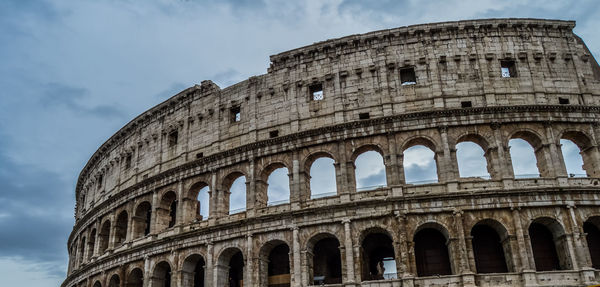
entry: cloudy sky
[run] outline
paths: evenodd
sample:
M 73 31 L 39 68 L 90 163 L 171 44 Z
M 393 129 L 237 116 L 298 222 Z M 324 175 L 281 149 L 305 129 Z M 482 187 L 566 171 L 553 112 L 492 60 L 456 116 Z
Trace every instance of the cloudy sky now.
M 222 87 L 267 71 L 269 55 L 330 38 L 419 23 L 491 17 L 525 17 L 571 19 L 577 21 L 575 32 L 584 38 L 597 59 L 600 54 L 600 36 L 596 30 L 600 25 L 600 1 L 508 1 L 465 0 L 457 1 L 340 1 L 288 1 L 94 0 L 2 0 L 0 4 L 0 231 L 0 286 L 56 286 L 64 279 L 67 263 L 66 240 L 73 224 L 74 190 L 77 175 L 92 153 L 117 130 L 137 115 L 180 91 L 205 79 L 211 79 Z M 361 177 L 365 186 L 377 185 L 381 180 L 381 171 L 372 170 Z M 430 180 L 430 174 L 415 172 L 416 180 Z M 431 171 L 424 162 L 413 162 L 412 167 Z

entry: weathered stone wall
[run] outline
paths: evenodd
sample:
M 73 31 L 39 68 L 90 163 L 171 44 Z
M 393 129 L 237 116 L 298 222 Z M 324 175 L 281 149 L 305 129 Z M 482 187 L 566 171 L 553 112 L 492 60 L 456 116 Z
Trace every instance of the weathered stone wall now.
M 361 277 L 361 239 L 373 229 L 386 231 L 393 241 L 399 279 L 376 282 L 372 286 L 432 286 L 461 285 L 498 286 L 579 285 L 597 281 L 598 272 L 592 268 L 582 223 L 600 216 L 598 190 L 600 155 L 596 142 L 600 134 L 600 82 L 598 66 L 581 40 L 572 31 L 575 22 L 526 19 L 494 19 L 418 25 L 329 40 L 272 56 L 269 72 L 223 89 L 209 81 L 190 88 L 137 117 L 102 145 L 82 171 L 77 185 L 76 223 L 68 243 L 70 256 L 69 275 L 63 286 L 107 286 L 115 273 L 123 285 L 135 267 L 144 273 L 144 286 L 155 286 L 155 265 L 166 261 L 171 267 L 174 286 L 187 286 L 185 259 L 192 254 L 200 255 L 206 264 L 206 286 L 222 286 L 225 262 L 234 246 L 242 251 L 245 262 L 245 286 L 264 286 L 264 249 L 274 240 L 289 245 L 292 286 L 312 285 L 309 255 L 314 239 L 328 233 L 340 242 L 343 284 L 370 286 Z M 437 228 L 447 236 L 453 275 L 436 278 L 416 276 L 413 236 L 424 226 Z M 473 225 L 488 221 L 504 235 L 509 274 L 479 274 L 475 267 L 470 235 Z M 552 219 L 560 224 L 565 271 L 536 272 L 528 232 L 530 223 Z M 435 151 L 439 183 L 424 185 L 405 184 L 402 152 L 418 143 Z M 359 154 L 370 149 L 383 154 L 388 186 L 376 190 L 356 192 L 353 162 Z M 491 179 L 459 178 L 455 145 L 465 140 L 476 142 L 484 149 Z M 337 195 L 310 200 L 310 165 L 322 154 L 335 159 Z M 516 180 L 514 176 L 507 142 L 514 137 L 524 139 L 534 147 L 541 178 Z M 266 179 L 274 167 L 287 167 L 290 173 L 290 203 L 274 206 L 266 206 Z M 581 149 L 587 178 L 568 178 L 560 149 L 560 138 L 573 140 Z M 228 215 L 228 198 L 232 175 L 246 176 L 247 202 L 245 212 Z M 210 214 L 208 220 L 199 220 L 195 214 L 196 188 L 205 185 L 210 187 Z M 152 205 L 150 235 L 139 236 L 143 216 L 135 213 L 143 201 Z M 169 228 L 167 192 L 177 199 L 176 225 Z M 414 69 L 416 84 L 402 85 L 401 70 Z M 514 74 L 508 78 L 501 77 L 501 61 L 514 62 Z M 314 101 L 309 90 L 318 84 L 323 88 L 323 100 Z M 129 228 L 118 227 L 117 218 L 125 210 Z M 119 231 L 127 234 L 124 242 L 118 242 Z M 239 108 L 240 122 L 233 119 Z

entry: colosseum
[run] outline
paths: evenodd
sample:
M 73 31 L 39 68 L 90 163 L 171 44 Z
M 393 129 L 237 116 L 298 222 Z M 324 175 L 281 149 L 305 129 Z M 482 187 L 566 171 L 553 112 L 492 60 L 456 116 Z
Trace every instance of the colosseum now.
M 582 286 L 600 283 L 600 67 L 582 40 L 573 33 L 574 21 L 530 19 L 488 19 L 416 25 L 333 39 L 273 55 L 267 72 L 222 89 L 209 79 L 187 89 L 136 117 L 110 138 L 92 156 L 81 172 L 76 186 L 75 224 L 68 240 L 69 268 L 63 287 L 282 286 Z M 456 147 L 464 142 L 479 146 L 486 176 L 461 176 Z M 434 180 L 411 181 L 407 172 L 407 151 L 415 147 L 432 157 Z M 528 146 L 538 174 L 523 175 L 515 172 L 509 141 L 520 140 Z M 383 183 L 370 187 L 359 181 L 356 172 L 362 168 L 361 156 L 368 153 L 382 166 Z M 578 148 L 584 174 L 569 174 L 560 141 L 572 143 Z M 274 195 L 270 183 L 274 173 L 285 179 L 284 194 Z M 329 190 L 314 179 L 329 176 L 333 184 Z M 314 169 L 319 161 L 323 170 Z

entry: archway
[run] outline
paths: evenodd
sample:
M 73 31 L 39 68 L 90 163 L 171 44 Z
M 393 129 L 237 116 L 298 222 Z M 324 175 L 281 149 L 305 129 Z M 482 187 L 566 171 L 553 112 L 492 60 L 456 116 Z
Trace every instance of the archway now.
M 172 275 L 171 267 L 169 263 L 165 261 L 161 261 L 163 262 L 158 263 L 155 268 L 153 274 L 151 287 L 171 287 Z
M 568 139 L 560 139 L 561 149 L 566 170 L 569 177 L 586 177 L 587 175 L 586 171 L 583 168 L 584 164 L 580 148 L 572 141 Z
M 117 246 L 121 244 L 126 241 L 127 237 L 128 217 L 128 215 L 126 211 L 121 211 L 123 212 L 120 212 L 117 218 L 115 226 L 115 245 Z
M 138 268 L 134 268 L 129 274 L 127 278 L 126 287 L 143 287 L 143 271 Z
M 247 205 L 247 199 L 246 194 L 247 196 L 246 185 L 246 177 L 242 175 L 239 175 L 232 181 L 229 187 L 229 214 L 234 214 L 246 211 Z
M 403 153 L 403 164 L 405 179 L 406 183 L 413 184 L 425 184 L 438 182 L 439 176 L 438 178 L 437 160 L 433 144 L 427 140 L 423 139 L 415 139 L 405 146 Z
M 115 275 L 112 275 L 108 285 L 108 287 L 120 287 L 120 279 L 118 275 L 117 274 L 113 274 Z
M 438 230 L 427 226 L 416 233 L 413 240 L 414 241 L 415 257 L 418 276 L 448 275 L 452 275 L 452 271 L 447 244 L 447 237 Z
M 373 150 L 366 150 L 358 155 L 354 161 L 355 170 L 356 190 L 359 191 L 363 191 L 375 189 L 387 186 L 386 170 L 383 157 L 380 152 Z
M 459 172 L 460 177 L 477 177 L 486 179 L 490 179 L 490 167 L 491 167 L 489 155 L 485 151 L 483 146 L 477 142 L 470 140 L 473 138 L 465 138 L 456 145 L 456 155 Z
M 159 207 L 161 207 L 157 209 L 157 230 L 160 231 L 173 227 L 177 221 L 177 194 L 173 191 L 168 191 L 161 198 Z
M 260 286 L 267 287 L 265 286 L 274 287 L 287 287 L 291 286 L 290 263 L 290 251 L 289 247 L 285 242 L 278 240 L 267 242 L 260 250 L 260 264 L 259 268 L 260 278 Z
M 87 249 L 88 249 L 87 257 L 87 261 L 90 261 L 94 254 L 94 249 L 96 241 L 96 229 L 93 229 L 90 234 L 89 240 L 88 241 L 88 245 Z
M 151 205 L 148 201 L 144 201 L 138 205 L 135 211 L 133 219 L 133 238 L 139 238 L 148 235 L 150 232 L 151 228 L 152 209 Z
M 106 220 L 103 224 L 99 234 L 99 249 L 100 255 L 105 252 L 108 248 L 109 244 L 110 228 L 111 226 L 110 221 Z
M 538 218 L 528 228 L 531 246 L 537 271 L 541 271 L 564 270 L 571 269 L 571 264 L 569 256 L 568 256 L 566 239 L 564 235 L 564 230 L 561 224 L 555 220 L 550 218 Z
M 312 262 L 312 268 L 310 274 L 312 274 L 311 281 L 309 284 L 317 285 L 326 284 L 338 284 L 342 282 L 342 277 L 341 254 L 339 249 L 340 245 L 338 239 L 329 235 L 323 235 L 313 239 L 314 240 L 320 237 L 322 238 L 316 241 L 313 246 L 308 259 L 311 264 Z
M 337 194 L 336 172 L 335 167 L 335 160 L 327 155 L 322 155 L 315 159 L 310 166 L 310 170 L 309 172 L 310 178 L 310 198 L 320 198 L 329 196 L 333 196 Z
M 217 275 L 217 279 L 216 286 L 239 287 L 243 287 L 244 276 L 245 270 L 244 265 L 244 259 L 243 254 L 240 249 L 235 247 L 231 247 L 223 251 L 219 257 L 216 268 Z
M 501 237 L 495 229 L 486 224 L 477 224 L 471 229 L 472 243 L 473 250 L 477 273 L 503 273 L 508 272 L 508 267 L 505 255 L 505 249 L 503 246 Z
M 187 257 L 184 261 L 182 269 L 182 286 L 199 287 L 203 287 L 205 279 L 205 262 L 202 256 L 198 254 L 194 254 Z
M 290 199 L 290 180 L 288 174 L 290 173 L 286 167 L 280 167 L 273 170 L 269 175 L 267 179 L 267 204 L 269 206 L 282 204 L 289 203 Z
M 397 272 L 393 242 L 389 235 L 379 232 L 372 232 L 365 236 L 361 245 L 361 257 L 362 281 L 372 280 L 395 279 L 397 278 Z
M 586 234 L 586 239 L 592 263 L 592 267 L 596 269 L 600 269 L 600 229 L 598 228 L 600 221 L 600 217 L 593 217 L 584 222 L 583 229 Z

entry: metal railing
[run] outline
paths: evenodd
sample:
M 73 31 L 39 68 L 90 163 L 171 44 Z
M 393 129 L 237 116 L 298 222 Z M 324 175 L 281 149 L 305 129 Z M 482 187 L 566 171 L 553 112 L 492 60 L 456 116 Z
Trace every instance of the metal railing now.
M 579 174 L 569 173 L 568 176 L 570 178 L 583 178 L 588 177 L 587 174 Z
M 337 192 L 326 192 L 328 193 L 311 194 L 310 198 L 312 199 L 316 199 L 321 198 L 333 196 L 337 195 Z
M 413 181 L 409 181 L 405 182 L 408 184 L 419 185 L 427 184 L 438 183 L 438 180 L 436 179 L 429 179 L 427 180 Z
M 368 186 L 362 187 L 355 189 L 358 191 L 366 191 L 373 190 L 381 188 L 385 188 L 387 186 L 385 185 L 375 185 L 373 186 Z
M 286 204 L 290 202 L 289 199 L 283 199 L 285 200 L 272 201 L 267 203 L 267 206 L 274 206 L 279 205 Z
M 534 178 L 540 178 L 540 174 L 515 174 L 514 178 L 517 179 Z
M 233 214 L 241 213 L 246 211 L 246 209 L 244 206 L 243 208 L 231 209 L 230 208 L 229 213 L 230 215 Z

